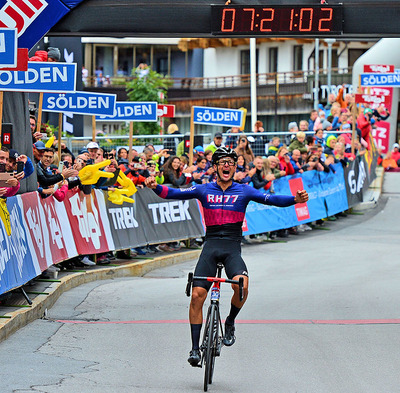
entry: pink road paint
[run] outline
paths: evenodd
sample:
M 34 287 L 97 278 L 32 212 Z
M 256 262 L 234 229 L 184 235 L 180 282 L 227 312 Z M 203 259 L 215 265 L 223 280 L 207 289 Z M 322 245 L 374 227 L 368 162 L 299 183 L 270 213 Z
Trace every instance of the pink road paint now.
M 362 325 L 385 324 L 400 324 L 400 319 L 370 319 L 348 320 L 295 320 L 290 319 L 288 320 L 239 320 L 235 322 L 238 324 L 281 324 L 302 325 L 306 324 L 311 325 Z M 190 322 L 187 320 L 147 320 L 125 321 L 95 321 L 73 320 L 57 320 L 57 322 L 68 324 L 105 324 L 103 325 L 112 324 L 186 324 Z

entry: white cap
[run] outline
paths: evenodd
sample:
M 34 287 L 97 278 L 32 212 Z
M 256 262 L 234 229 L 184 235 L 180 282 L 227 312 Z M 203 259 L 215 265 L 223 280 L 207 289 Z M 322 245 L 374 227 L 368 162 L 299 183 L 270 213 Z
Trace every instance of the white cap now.
M 393 150 L 395 148 L 399 148 L 399 144 L 398 143 L 394 143 L 393 146 Z
M 86 147 L 88 149 L 98 149 L 99 147 L 98 143 L 91 141 L 93 142 L 89 142 Z
M 249 142 L 254 143 L 252 142 L 256 142 L 255 141 L 254 137 L 250 136 L 247 137 L 247 138 Z

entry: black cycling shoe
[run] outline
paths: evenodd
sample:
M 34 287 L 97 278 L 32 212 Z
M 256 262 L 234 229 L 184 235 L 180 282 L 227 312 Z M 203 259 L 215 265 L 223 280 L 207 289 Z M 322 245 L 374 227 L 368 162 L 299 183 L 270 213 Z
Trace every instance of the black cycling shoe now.
M 199 364 L 201 360 L 201 356 L 200 351 L 199 349 L 193 349 L 195 350 L 191 350 L 189 356 L 188 361 L 192 367 L 198 367 Z
M 234 334 L 235 330 L 235 326 L 230 324 L 226 324 L 225 322 L 225 334 L 223 340 L 223 344 L 226 346 L 232 346 L 235 342 L 235 336 Z

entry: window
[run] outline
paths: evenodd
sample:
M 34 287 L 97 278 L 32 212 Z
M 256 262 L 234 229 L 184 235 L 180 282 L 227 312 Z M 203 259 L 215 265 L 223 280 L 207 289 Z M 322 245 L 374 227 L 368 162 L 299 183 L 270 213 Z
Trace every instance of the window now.
M 241 64 L 240 71 L 241 75 L 246 75 L 250 74 L 250 50 L 243 50 L 240 52 L 241 60 Z M 258 48 L 256 51 L 256 73 L 258 73 Z
M 357 59 L 368 50 L 366 49 L 349 49 L 348 52 L 348 67 L 352 67 Z
M 301 71 L 303 68 L 303 48 L 301 45 L 297 45 L 293 47 L 293 71 Z
M 276 47 L 274 48 L 269 48 L 269 58 L 268 65 L 269 63 L 268 72 L 273 73 L 277 72 L 278 70 L 278 48 Z

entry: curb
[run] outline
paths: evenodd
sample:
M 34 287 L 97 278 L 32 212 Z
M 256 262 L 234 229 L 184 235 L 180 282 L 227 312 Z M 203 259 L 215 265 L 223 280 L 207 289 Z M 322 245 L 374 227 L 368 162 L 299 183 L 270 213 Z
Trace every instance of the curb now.
M 42 318 L 47 315 L 47 309 L 51 308 L 62 294 L 67 291 L 80 285 L 93 281 L 124 277 L 139 277 L 155 269 L 176 264 L 198 258 L 202 250 L 193 250 L 170 255 L 161 256 L 150 260 L 134 262 L 115 267 L 106 267 L 91 271 L 71 273 L 64 277 L 60 278 L 60 282 L 53 282 L 46 290 L 49 295 L 39 295 L 32 299 L 32 305 L 28 308 L 21 309 L 5 314 L 6 318 L 0 320 L 0 342 L 6 339 L 18 330 L 37 319 Z

